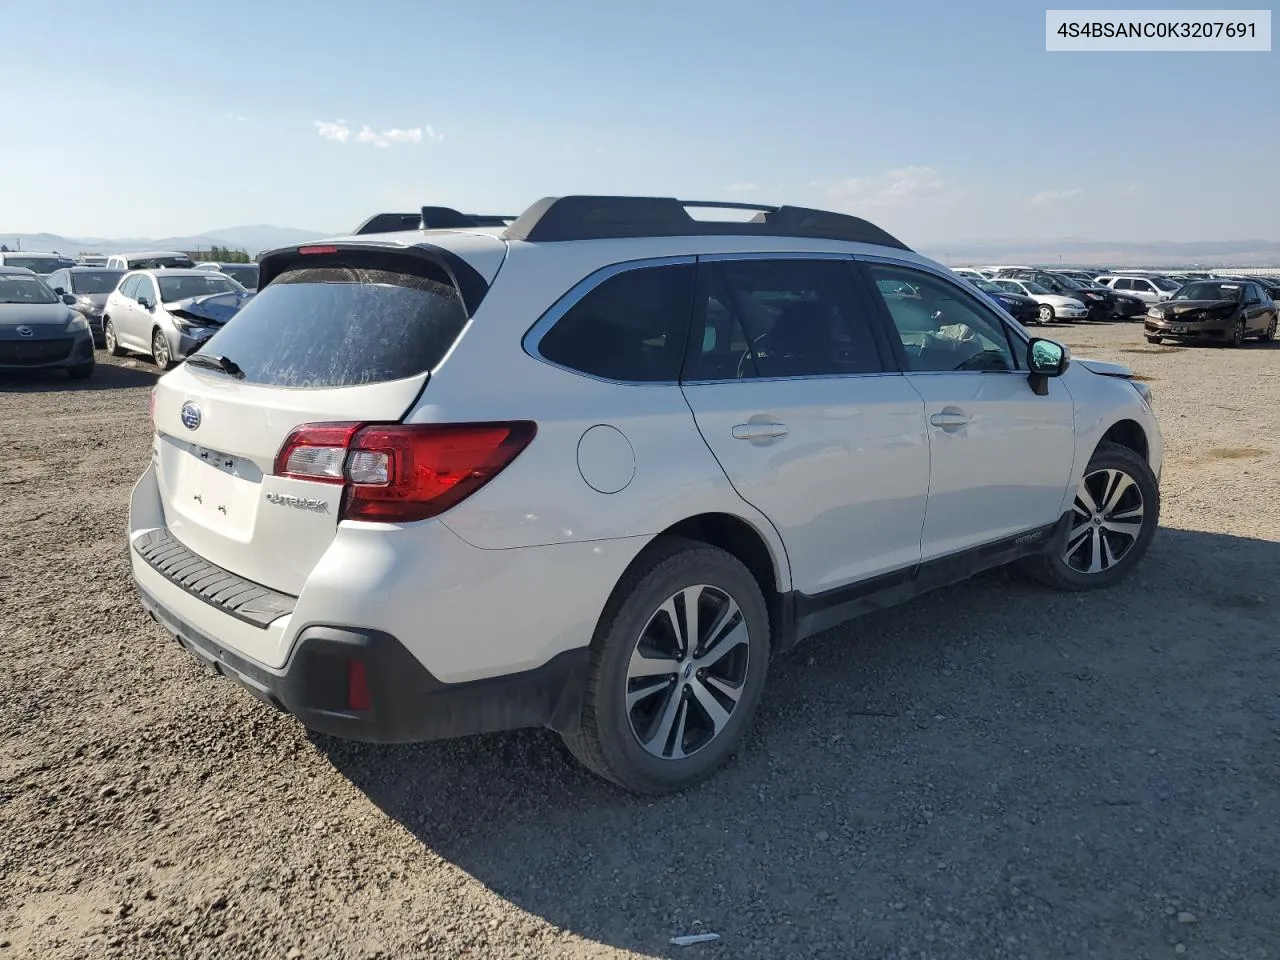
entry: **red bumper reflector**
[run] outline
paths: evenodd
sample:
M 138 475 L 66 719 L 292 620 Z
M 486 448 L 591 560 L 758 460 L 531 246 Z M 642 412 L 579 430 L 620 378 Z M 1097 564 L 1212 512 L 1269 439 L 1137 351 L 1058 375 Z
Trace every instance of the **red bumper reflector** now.
M 371 694 L 368 683 L 365 665 L 361 660 L 352 659 L 347 661 L 347 707 L 352 710 L 365 711 L 371 709 Z

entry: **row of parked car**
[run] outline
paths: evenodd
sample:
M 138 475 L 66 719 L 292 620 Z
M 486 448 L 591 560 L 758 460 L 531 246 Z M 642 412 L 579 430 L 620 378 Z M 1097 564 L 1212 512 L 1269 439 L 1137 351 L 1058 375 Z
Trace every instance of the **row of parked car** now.
M 1273 340 L 1276 335 L 1280 277 L 1221 275 L 1205 273 L 1160 274 L 1061 270 L 1019 266 L 954 268 L 954 272 L 972 283 L 1023 323 L 1073 322 L 1079 320 L 1143 319 L 1146 339 L 1153 344 L 1167 339 L 1203 339 L 1239 345 L 1247 339 Z
M 152 357 L 160 368 L 166 370 L 195 351 L 255 294 L 258 281 L 257 264 L 195 262 L 186 254 L 164 250 L 88 258 L 81 262 L 53 254 L 0 252 L 0 368 L 62 368 L 78 379 L 93 374 L 95 345 L 118 357 L 132 351 Z

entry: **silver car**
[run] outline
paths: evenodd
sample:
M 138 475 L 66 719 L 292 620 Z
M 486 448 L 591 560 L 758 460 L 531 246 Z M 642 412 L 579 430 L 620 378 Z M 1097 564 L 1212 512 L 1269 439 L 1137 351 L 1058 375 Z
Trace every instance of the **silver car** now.
M 220 262 L 203 261 L 196 264 L 196 269 L 217 272 L 230 277 L 246 289 L 252 292 L 256 292 L 258 285 L 259 267 L 254 263 Z
M 254 295 L 222 274 L 192 269 L 137 270 L 127 274 L 108 298 L 103 315 L 103 329 L 106 348 L 114 357 L 134 352 L 151 356 L 162 370 L 166 370 L 193 353 Z
M 46 279 L 55 294 L 62 297 L 71 296 L 74 300 L 69 304 L 85 317 L 93 333 L 95 346 L 104 345 L 102 314 L 108 297 L 124 275 L 123 271 L 94 267 L 77 266 L 57 270 Z

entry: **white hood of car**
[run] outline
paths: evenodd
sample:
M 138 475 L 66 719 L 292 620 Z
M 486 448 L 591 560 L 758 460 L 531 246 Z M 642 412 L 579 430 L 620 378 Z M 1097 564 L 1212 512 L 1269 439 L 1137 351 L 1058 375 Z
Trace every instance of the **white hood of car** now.
M 1061 295 L 1042 295 L 1036 298 L 1039 302 L 1049 304 L 1055 306 L 1069 306 L 1084 307 L 1083 303 L 1076 299 Z

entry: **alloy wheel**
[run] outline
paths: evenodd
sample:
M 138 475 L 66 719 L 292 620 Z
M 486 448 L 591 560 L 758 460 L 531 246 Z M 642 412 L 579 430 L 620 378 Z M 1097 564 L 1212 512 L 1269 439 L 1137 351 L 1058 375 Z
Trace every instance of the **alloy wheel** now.
M 1232 345 L 1238 347 L 1243 344 L 1245 333 L 1245 323 L 1243 319 L 1237 323 L 1234 329 L 1232 337 Z
M 158 331 L 153 335 L 153 357 L 157 365 L 163 369 L 167 368 L 170 363 L 170 357 L 169 348 L 167 340 L 162 332 Z
M 1121 469 L 1105 468 L 1086 474 L 1079 484 L 1073 505 L 1072 522 L 1062 560 L 1072 569 L 1083 574 L 1097 574 L 1109 570 L 1122 560 L 1137 542 L 1145 523 L 1145 505 L 1141 489 L 1135 480 Z
M 1048 323 L 1053 321 L 1054 317 L 1054 312 L 1052 307 L 1048 305 L 1040 305 L 1038 312 L 1039 318 L 1042 323 Z
M 751 664 L 748 628 L 738 603 L 722 590 L 707 584 L 692 585 L 668 597 L 650 617 L 632 649 L 626 680 L 626 710 L 632 734 L 647 753 L 664 760 L 678 760 L 697 752 L 717 738 L 729 723 L 741 697 Z
M 105 325 L 104 332 L 104 339 L 106 350 L 114 354 L 117 348 L 117 344 L 114 327 L 112 323 L 108 321 Z

